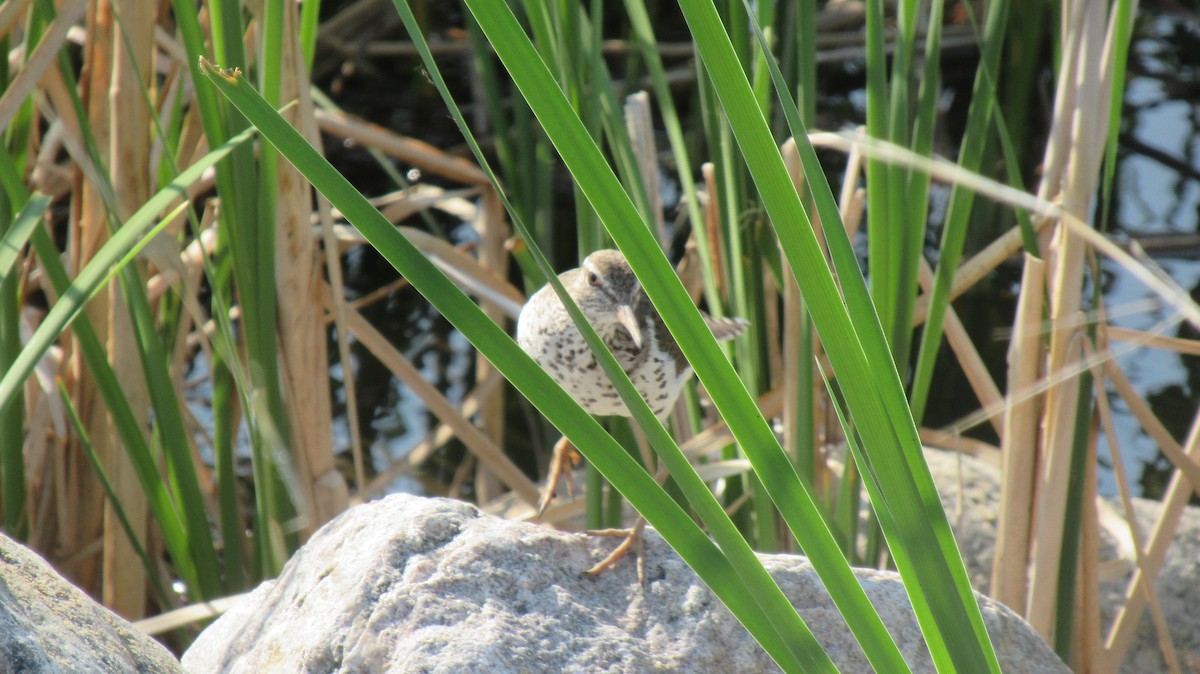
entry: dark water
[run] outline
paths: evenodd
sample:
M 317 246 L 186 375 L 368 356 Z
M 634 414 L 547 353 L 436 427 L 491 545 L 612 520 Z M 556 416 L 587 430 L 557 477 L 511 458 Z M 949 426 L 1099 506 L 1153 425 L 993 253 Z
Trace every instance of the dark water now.
M 1131 55 L 1111 208 L 1110 229 L 1144 241 L 1155 261 L 1181 286 L 1200 299 L 1200 22 L 1195 13 L 1144 7 Z M 318 85 L 350 112 L 447 150 L 463 152 L 462 140 L 416 60 L 403 58 L 350 58 L 327 54 L 317 58 Z M 460 400 L 473 380 L 473 356 L 468 344 L 410 288 L 404 288 L 364 311 L 451 401 Z M 417 399 L 360 347 L 353 350 L 360 405 L 358 412 L 374 469 L 381 469 L 425 438 L 435 423 Z M 1118 344 L 1120 364 L 1172 433 L 1182 441 L 1200 402 L 1200 359 L 1152 349 L 1130 349 Z M 1007 343 L 1003 331 L 1011 325 L 1020 267 L 1008 263 L 955 305 L 997 382 L 1004 384 Z M 1114 392 L 1109 393 L 1117 418 L 1117 440 L 1135 488 L 1151 498 L 1162 494 L 1169 466 Z M 1154 295 L 1115 265 L 1104 261 L 1100 284 L 1115 325 L 1148 329 L 1170 319 L 1170 309 L 1154 306 Z M 859 63 L 823 66 L 819 115 L 822 127 L 833 128 L 862 122 L 864 98 Z M 956 365 L 946 360 L 938 375 L 926 425 L 948 424 L 976 410 L 975 399 Z M 391 189 L 385 175 L 362 149 L 327 143 L 329 157 L 370 197 Z M 394 270 L 365 247 L 345 257 L 349 294 L 356 298 L 394 280 Z M 960 124 L 975 67 L 974 58 L 956 58 L 946 65 L 947 126 Z M 435 491 L 449 480 L 464 451 L 454 442 L 426 467 L 421 482 L 411 478 L 391 485 L 392 490 Z M 339 365 L 332 369 L 339 415 L 336 420 L 338 448 L 348 452 L 349 439 Z M 1101 439 L 1101 492 L 1116 494 L 1105 437 Z M 557 182 L 554 198 L 566 221 L 573 221 L 568 181 Z M 365 39 L 402 39 L 402 30 L 391 20 L 381 21 Z M 465 68 L 461 59 L 443 59 L 447 79 L 462 85 Z M 513 401 L 511 418 L 519 428 L 529 417 L 525 406 Z M 451 238 L 461 242 L 474 236 L 467 228 L 451 229 Z M 1195 337 L 1194 331 L 1171 324 L 1166 334 Z M 532 456 L 513 457 L 532 472 Z M 972 431 L 983 439 L 994 440 L 987 427 Z M 930 231 L 930 251 L 936 250 L 938 232 Z M 453 27 L 455 17 L 430 19 L 447 22 L 437 28 Z M 934 191 L 934 213 L 946 194 Z M 1041 81 L 1044 94 L 1051 81 L 1044 71 Z M 334 12 L 340 3 L 327 3 L 324 12 Z M 1164 241 L 1165 234 L 1182 235 L 1181 240 Z M 1030 166 L 1029 184 L 1034 184 L 1036 166 Z M 830 169 L 837 171 L 838 158 L 831 156 Z M 465 86 L 459 103 L 470 100 Z M 980 228 L 990 225 L 984 214 Z M 535 421 L 533 435 L 542 434 Z

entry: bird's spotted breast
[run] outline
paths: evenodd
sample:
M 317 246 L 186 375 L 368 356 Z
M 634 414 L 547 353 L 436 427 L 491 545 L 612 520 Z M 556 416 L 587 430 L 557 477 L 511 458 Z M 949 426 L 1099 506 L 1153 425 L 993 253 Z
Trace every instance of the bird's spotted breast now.
M 571 270 L 558 275 L 565 288 L 611 351 L 638 391 L 659 417 L 665 416 L 677 398 L 691 370 L 682 353 L 638 283 L 623 255 L 618 250 L 595 252 L 585 260 L 583 268 Z M 554 291 L 548 284 L 532 296 L 518 318 L 517 335 L 519 344 L 537 362 L 586 410 L 592 414 L 630 416 L 629 412 Z M 729 339 L 741 332 L 745 322 L 709 319 L 717 338 Z M 636 339 L 631 328 L 640 334 Z M 629 324 L 630 311 L 634 322 Z

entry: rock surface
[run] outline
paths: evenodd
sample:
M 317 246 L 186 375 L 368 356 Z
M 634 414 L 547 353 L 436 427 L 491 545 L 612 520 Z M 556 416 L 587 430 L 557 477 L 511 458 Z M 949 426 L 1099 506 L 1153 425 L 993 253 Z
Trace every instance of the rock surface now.
M 655 533 L 646 540 L 646 586 L 639 585 L 634 562 L 626 561 L 594 580 L 579 573 L 604 556 L 615 542 L 487 516 L 465 502 L 395 495 L 354 508 L 324 527 L 290 561 L 277 581 L 268 582 L 202 633 L 182 660 L 190 672 L 312 671 L 317 672 L 402 672 L 661 671 L 751 672 L 776 671 L 774 664 L 699 580 Z M 763 554 L 764 561 L 842 672 L 868 672 L 870 668 L 804 557 Z M 985 618 L 1006 672 L 1064 672 L 1068 670 L 1019 617 L 1001 606 L 981 598 Z M 858 575 L 915 672 L 933 671 L 899 578 L 889 572 L 863 571 Z
M 97 673 L 128 672 L 182 672 L 180 664 L 164 647 L 97 603 L 57 574 L 42 558 L 0 533 L 0 673 L 25 674 L 47 672 Z

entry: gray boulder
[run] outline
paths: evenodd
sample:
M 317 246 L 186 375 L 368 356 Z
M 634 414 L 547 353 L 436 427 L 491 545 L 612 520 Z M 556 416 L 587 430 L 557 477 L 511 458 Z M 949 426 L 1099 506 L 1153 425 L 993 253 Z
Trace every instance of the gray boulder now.
M 608 552 L 615 542 L 487 516 L 468 503 L 395 494 L 354 508 L 321 529 L 287 564 L 280 578 L 264 585 L 203 632 L 182 660 L 191 673 L 281 671 L 342 672 L 439 672 L 642 671 L 758 672 L 778 670 L 765 653 L 659 536 L 649 531 L 645 548 L 647 584 L 639 584 L 634 562 L 626 560 L 594 580 L 580 574 Z M 763 554 L 763 560 L 843 673 L 871 671 L 805 557 Z M 1005 672 L 1067 672 L 1067 668 L 1017 615 L 981 596 L 981 605 Z M 861 571 L 858 575 L 915 672 L 934 671 L 898 576 L 889 572 Z
M 41 557 L 0 533 L 0 673 L 26 674 L 48 672 L 62 672 L 107 674 L 113 672 L 182 672 L 180 664 L 162 645 L 138 631 L 129 623 L 94 601 L 55 572 Z

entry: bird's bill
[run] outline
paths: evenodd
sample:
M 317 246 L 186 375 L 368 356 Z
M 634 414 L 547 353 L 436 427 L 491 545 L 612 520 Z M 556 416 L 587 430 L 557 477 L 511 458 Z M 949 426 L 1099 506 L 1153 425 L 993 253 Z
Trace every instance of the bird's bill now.
M 635 345 L 638 349 L 642 348 L 643 342 L 643 337 L 635 314 L 632 307 L 626 304 L 621 304 L 617 310 L 617 318 L 621 325 L 625 327 L 631 336 Z

